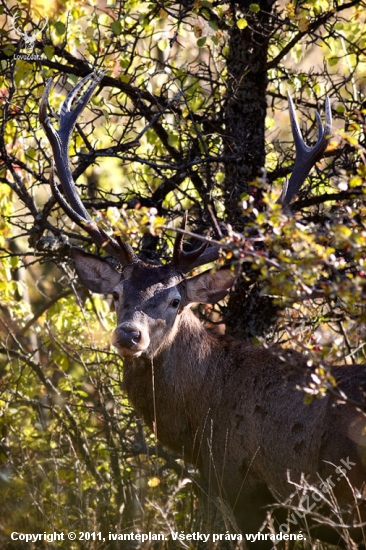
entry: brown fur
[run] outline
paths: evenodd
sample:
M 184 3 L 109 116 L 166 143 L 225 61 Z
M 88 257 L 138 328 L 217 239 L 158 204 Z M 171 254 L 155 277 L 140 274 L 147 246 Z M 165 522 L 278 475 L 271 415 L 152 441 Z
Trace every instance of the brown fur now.
M 305 356 L 276 346 L 269 348 L 251 345 L 218 335 L 204 327 L 190 309 L 188 304 L 198 296 L 206 302 L 232 284 L 230 272 L 205 273 L 195 278 L 185 279 L 170 266 L 152 267 L 137 263 L 126 267 L 123 274 L 109 273 L 114 285 L 101 285 L 100 292 L 113 292 L 116 296 L 117 326 L 114 343 L 124 359 L 124 385 L 131 402 L 162 443 L 199 468 L 213 494 L 220 496 L 229 503 L 242 530 L 248 533 L 256 533 L 265 519 L 265 507 L 277 501 L 284 502 L 294 490 L 287 478 L 299 483 L 303 474 L 309 482 L 319 484 L 319 479 L 325 480 L 331 475 L 335 483 L 334 492 L 341 506 L 353 505 L 353 498 L 347 481 L 342 477 L 338 480 L 334 469 L 348 459 L 354 464 L 347 474 L 350 481 L 359 490 L 363 490 L 366 467 L 366 417 L 354 407 L 339 403 L 330 394 L 305 406 L 303 388 L 311 379 Z M 332 372 L 339 382 L 339 388 L 351 399 L 360 403 L 365 403 L 366 367 L 334 367 Z M 102 270 L 113 270 L 98 259 L 78 251 L 75 260 L 78 273 L 85 282 L 85 266 L 89 277 L 95 272 L 93 287 Z M 119 347 L 119 332 L 126 328 L 141 332 L 139 342 Z M 175 311 L 171 305 L 178 295 L 181 301 Z M 267 542 L 257 544 L 258 549 L 272 546 Z M 328 538 L 328 533 L 319 535 Z

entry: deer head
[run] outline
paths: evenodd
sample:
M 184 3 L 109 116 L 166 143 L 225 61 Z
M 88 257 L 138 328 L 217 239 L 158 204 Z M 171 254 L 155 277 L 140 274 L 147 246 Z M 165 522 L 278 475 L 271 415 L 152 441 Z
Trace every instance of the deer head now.
M 152 358 L 168 346 L 174 336 L 181 313 L 186 307 L 195 302 L 206 303 L 215 303 L 225 297 L 233 285 L 235 275 L 229 268 L 213 272 L 207 271 L 190 278 L 185 278 L 182 264 L 153 265 L 136 259 L 117 271 L 107 261 L 74 248 L 72 253 L 78 275 L 85 286 L 94 292 L 113 295 L 117 319 L 117 325 L 112 341 L 121 356 L 138 357 L 142 355 Z M 208 263 L 204 256 L 201 262 Z M 192 261 L 192 265 L 197 265 L 197 261 Z
M 26 34 L 28 33 L 17 24 L 17 20 L 19 19 L 19 14 L 15 14 L 13 17 L 13 28 L 16 33 L 20 36 L 24 43 L 25 47 L 27 51 L 32 52 L 35 46 L 36 40 L 36 35 L 43 32 L 48 22 L 48 16 L 42 25 L 41 29 L 37 30 L 33 36 Z

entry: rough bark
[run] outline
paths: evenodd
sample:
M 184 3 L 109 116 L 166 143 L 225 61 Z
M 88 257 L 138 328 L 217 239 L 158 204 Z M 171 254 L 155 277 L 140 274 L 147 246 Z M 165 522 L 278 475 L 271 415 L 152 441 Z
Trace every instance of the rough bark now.
M 255 181 L 260 175 L 265 163 L 265 127 L 267 76 L 267 57 L 272 21 L 271 15 L 272 1 L 262 0 L 256 4 L 260 6 L 258 14 L 251 11 L 252 1 L 231 2 L 231 8 L 237 19 L 244 18 L 248 21 L 247 28 L 240 30 L 236 24 L 231 28 L 229 40 L 230 49 L 227 58 L 228 82 L 224 116 L 226 136 L 224 140 L 225 153 L 231 156 L 235 154 L 235 160 L 225 165 L 224 198 L 228 221 L 237 231 L 243 231 L 246 221 L 242 216 L 241 199 L 244 192 L 252 194 L 258 207 L 261 208 L 261 189 L 256 188 Z M 267 297 L 264 301 L 255 286 L 249 295 L 247 285 L 242 281 L 231 295 L 225 319 L 229 333 L 245 338 L 250 338 L 266 334 L 276 318 L 276 309 Z M 247 311 L 248 315 L 243 314 Z
M 266 67 L 269 38 L 271 34 L 271 2 L 263 0 L 258 4 L 261 9 L 257 14 L 250 11 L 250 5 L 254 4 L 248 1 L 232 3 L 232 8 L 236 15 L 236 19 L 245 18 L 248 23 L 247 27 L 241 31 L 236 24 L 231 28 L 229 40 L 229 52 L 227 56 L 227 68 L 228 72 L 227 95 L 224 109 L 225 129 L 226 133 L 224 141 L 225 153 L 231 156 L 235 154 L 235 160 L 225 165 L 225 176 L 224 189 L 226 210 L 230 221 L 242 229 L 242 221 L 240 202 L 241 195 L 248 192 L 251 183 L 260 175 L 265 161 L 265 129 L 267 72 Z

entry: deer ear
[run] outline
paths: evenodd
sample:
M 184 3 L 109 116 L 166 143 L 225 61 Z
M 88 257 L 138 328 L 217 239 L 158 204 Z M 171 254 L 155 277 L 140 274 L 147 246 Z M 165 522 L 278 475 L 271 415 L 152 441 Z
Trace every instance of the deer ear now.
M 235 281 L 237 274 L 229 269 L 223 269 L 216 271 L 206 271 L 196 276 L 186 280 L 187 303 L 191 303 L 195 302 L 213 304 L 223 299 L 229 292 Z
M 108 264 L 105 260 L 76 248 L 72 248 L 72 256 L 76 271 L 83 284 L 90 290 L 97 293 L 106 294 L 112 292 L 115 287 L 121 280 L 121 274 Z

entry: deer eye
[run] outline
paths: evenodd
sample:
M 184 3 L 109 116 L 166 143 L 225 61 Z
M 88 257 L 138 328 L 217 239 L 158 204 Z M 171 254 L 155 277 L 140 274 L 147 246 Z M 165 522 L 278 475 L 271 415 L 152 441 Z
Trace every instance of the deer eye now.
M 114 300 L 117 301 L 119 300 L 119 294 L 117 292 L 113 292 L 112 295 Z
M 179 306 L 180 302 L 180 300 L 178 299 L 174 299 L 173 301 L 172 299 L 171 305 L 172 307 L 177 308 Z

